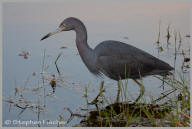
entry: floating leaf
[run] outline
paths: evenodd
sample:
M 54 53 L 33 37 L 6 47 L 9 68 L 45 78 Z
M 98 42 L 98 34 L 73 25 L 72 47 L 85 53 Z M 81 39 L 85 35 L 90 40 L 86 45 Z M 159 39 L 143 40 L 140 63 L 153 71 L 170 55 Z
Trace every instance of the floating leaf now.
M 35 76 L 36 76 L 37 73 L 36 72 L 32 72 L 32 75 Z
M 164 50 L 162 46 L 160 46 L 159 49 L 161 51 L 163 51 Z
M 23 59 L 28 59 L 29 53 L 28 51 L 21 51 L 23 52 L 18 54 L 19 56 L 23 56 L 25 58 Z
M 60 49 L 66 49 L 68 47 L 62 46 L 61 45 Z
M 57 81 L 53 78 L 50 82 L 51 86 L 53 90 L 53 94 L 55 92 L 56 82 Z
M 184 60 L 184 62 L 189 62 L 190 60 L 190 58 L 185 57 Z

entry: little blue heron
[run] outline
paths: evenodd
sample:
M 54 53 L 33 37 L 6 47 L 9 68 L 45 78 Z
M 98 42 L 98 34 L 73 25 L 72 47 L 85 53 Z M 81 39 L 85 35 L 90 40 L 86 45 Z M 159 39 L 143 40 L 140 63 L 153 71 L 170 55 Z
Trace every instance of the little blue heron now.
M 63 31 L 67 31 L 74 30 L 76 33 L 76 45 L 77 47 L 82 60 L 87 67 L 90 72 L 97 76 L 99 76 L 103 74 L 112 79 L 117 81 L 118 83 L 118 87 L 116 103 L 117 102 L 119 101 L 120 87 L 120 80 L 124 79 L 129 78 L 133 79 L 140 87 L 141 91 L 139 96 L 136 100 L 135 103 L 136 102 L 141 98 L 144 93 L 144 86 L 136 80 L 148 75 L 159 75 L 163 76 L 167 75 L 170 71 L 174 69 L 174 68 L 170 66 L 170 65 L 147 53 L 142 50 L 128 44 L 127 44 L 117 41 L 110 40 L 101 42 L 100 44 L 95 47 L 95 49 L 90 48 L 87 42 L 87 31 L 85 26 L 82 21 L 78 19 L 73 17 L 69 17 L 64 20 L 60 25 L 56 31 L 48 33 L 48 34 L 44 36 L 41 40 L 43 40 L 55 34 Z

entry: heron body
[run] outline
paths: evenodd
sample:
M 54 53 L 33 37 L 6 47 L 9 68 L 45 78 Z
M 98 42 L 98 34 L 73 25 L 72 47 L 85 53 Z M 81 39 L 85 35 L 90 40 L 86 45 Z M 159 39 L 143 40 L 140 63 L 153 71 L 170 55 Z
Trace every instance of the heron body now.
M 82 60 L 89 70 L 89 71 L 95 75 L 99 75 L 103 74 L 112 79 L 115 80 L 119 81 L 120 79 L 124 79 L 128 78 L 135 79 L 149 75 L 164 75 L 168 74 L 169 71 L 173 70 L 173 69 L 170 65 L 147 53 L 142 50 L 128 44 L 127 44 L 117 41 L 110 40 L 101 42 L 101 43 L 94 48 L 95 49 L 90 48 L 87 42 L 87 31 L 85 26 L 79 19 L 72 17 L 71 17 L 64 20 L 56 31 L 49 33 L 40 40 L 42 40 L 52 35 L 63 31 L 67 31 L 74 30 L 76 33 L 76 44 L 80 55 Z

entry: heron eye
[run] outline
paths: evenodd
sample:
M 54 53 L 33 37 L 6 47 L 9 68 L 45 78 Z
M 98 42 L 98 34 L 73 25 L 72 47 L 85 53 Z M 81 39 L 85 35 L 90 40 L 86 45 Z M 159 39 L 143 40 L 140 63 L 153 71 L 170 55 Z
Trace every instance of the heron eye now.
M 65 25 L 67 24 L 63 24 L 59 27 L 64 28 L 68 27 Z

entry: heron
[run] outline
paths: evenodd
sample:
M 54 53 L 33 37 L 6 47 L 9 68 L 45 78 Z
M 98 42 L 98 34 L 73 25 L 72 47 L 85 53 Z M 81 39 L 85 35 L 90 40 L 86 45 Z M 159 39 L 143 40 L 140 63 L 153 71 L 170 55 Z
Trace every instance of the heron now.
M 174 68 L 172 67 L 167 63 L 163 61 L 136 47 L 119 41 L 111 40 L 104 41 L 99 44 L 93 49 L 88 45 L 87 41 L 88 37 L 87 34 L 87 30 L 83 22 L 77 18 L 73 17 L 69 17 L 69 18 L 64 19 L 56 30 L 45 35 L 41 40 L 43 40 L 51 36 L 64 31 L 69 31 L 74 30 L 76 33 L 76 45 L 80 56 L 82 60 L 88 69 L 91 73 L 97 76 L 102 76 L 104 75 L 108 77 L 113 80 L 117 80 L 117 86 L 118 86 L 116 102 L 119 102 L 119 98 L 121 86 L 120 85 L 120 81 L 124 79 L 133 79 L 140 87 L 140 94 L 134 102 L 138 102 L 141 97 L 143 96 L 144 92 L 144 86 L 137 80 L 140 79 L 146 76 L 153 75 L 157 75 L 164 76 L 168 75 L 169 71 L 173 70 Z

